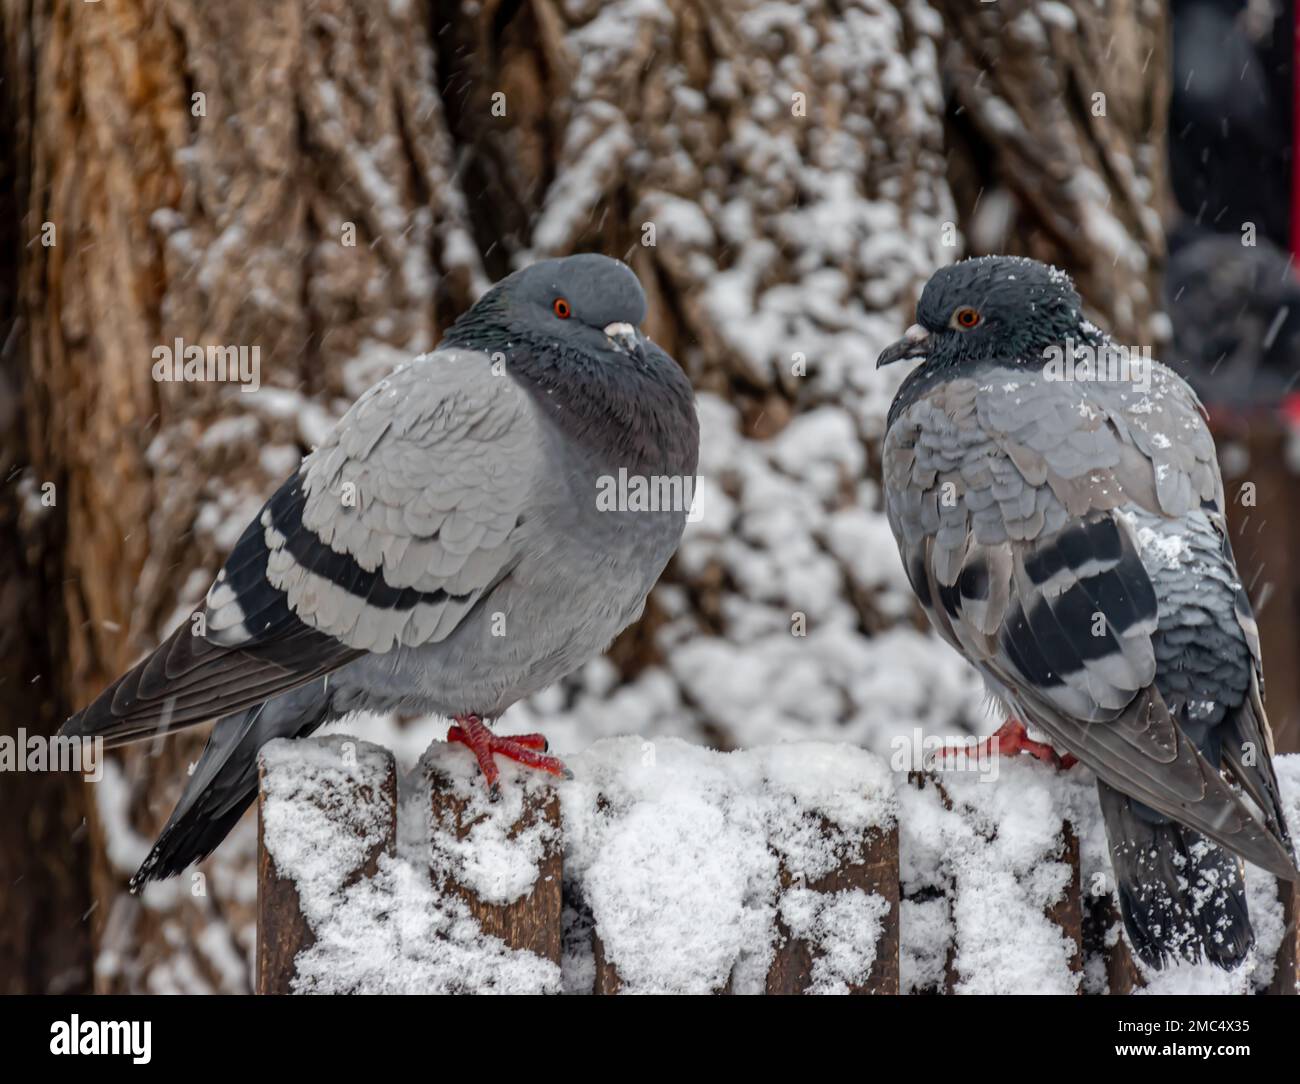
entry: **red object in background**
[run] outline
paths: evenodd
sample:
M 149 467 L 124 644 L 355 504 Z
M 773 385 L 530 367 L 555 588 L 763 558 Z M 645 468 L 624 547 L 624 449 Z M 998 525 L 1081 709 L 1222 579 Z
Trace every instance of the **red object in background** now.
M 1300 429 L 1300 392 L 1292 392 L 1285 395 L 1280 405 L 1280 412 L 1290 427 L 1294 430 Z
M 1281 418 L 1288 432 L 1300 430 L 1300 391 L 1285 393 L 1276 404 L 1261 402 L 1242 407 L 1213 402 L 1204 403 L 1209 427 L 1216 440 L 1242 440 L 1248 434 L 1252 426 L 1267 422 L 1275 417 Z

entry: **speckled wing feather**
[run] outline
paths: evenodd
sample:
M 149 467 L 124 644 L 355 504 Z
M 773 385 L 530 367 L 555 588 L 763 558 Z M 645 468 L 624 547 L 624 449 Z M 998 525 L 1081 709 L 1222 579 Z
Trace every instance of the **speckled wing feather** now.
M 511 567 L 518 543 L 517 532 L 542 463 L 543 441 L 535 411 L 518 384 L 493 370 L 488 357 L 472 351 L 442 350 L 401 367 L 365 393 L 249 525 L 208 593 L 201 624 L 187 624 L 64 726 L 65 734 L 98 734 L 115 744 L 240 711 L 336 669 L 361 654 L 442 641 Z
M 938 632 L 975 663 L 1014 710 L 1125 793 L 1194 828 L 1280 876 L 1295 877 L 1271 768 L 1242 764 L 1241 741 L 1268 741 L 1259 700 L 1257 668 L 1242 660 L 1202 679 L 1247 703 L 1225 725 L 1244 732 L 1225 735 L 1219 722 L 1198 720 L 1181 699 L 1173 713 L 1160 688 L 1172 688 L 1159 656 L 1199 625 L 1220 629 L 1258 654 L 1258 638 L 1224 538 L 1223 492 L 1213 444 L 1195 396 L 1175 374 L 1154 364 L 1149 389 L 1117 381 L 1053 381 L 1040 372 L 992 364 L 979 373 L 922 386 L 898 413 L 886 437 L 884 459 L 888 513 L 911 583 Z M 1218 771 L 1220 751 L 1264 814 L 1266 825 L 1253 816 Z M 1180 548 L 1200 538 L 1186 563 Z

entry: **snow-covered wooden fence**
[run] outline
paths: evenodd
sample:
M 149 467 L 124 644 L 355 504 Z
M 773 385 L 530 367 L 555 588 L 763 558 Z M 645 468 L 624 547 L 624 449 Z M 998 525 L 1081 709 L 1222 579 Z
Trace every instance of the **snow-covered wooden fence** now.
M 331 737 L 268 746 L 262 758 L 259 843 L 257 986 L 258 992 L 480 990 L 611 993 L 656 990 L 730 993 L 1130 991 L 1143 980 L 1126 951 L 1104 876 L 1090 779 L 1028 763 L 1002 764 L 1002 781 L 965 774 L 892 773 L 875 756 L 847 746 L 814 742 L 723 754 L 673 741 L 611 740 L 570 759 L 576 779 L 561 783 L 506 765 L 500 802 L 489 802 L 465 750 L 435 744 L 400 786 L 391 753 L 353 738 Z M 1298 953 L 1293 899 L 1259 923 L 1275 933 L 1254 978 L 1238 977 L 1244 988 L 1296 992 Z

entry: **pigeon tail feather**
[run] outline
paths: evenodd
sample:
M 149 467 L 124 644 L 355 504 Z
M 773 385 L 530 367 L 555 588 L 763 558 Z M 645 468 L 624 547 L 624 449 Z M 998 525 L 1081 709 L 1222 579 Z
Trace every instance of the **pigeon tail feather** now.
M 138 893 L 148 881 L 167 879 L 208 856 L 226 837 L 258 794 L 258 757 L 261 747 L 273 738 L 304 738 L 334 716 L 327 680 L 317 680 L 245 711 L 224 717 L 215 724 L 204 749 L 175 808 L 151 850 L 129 883 L 130 891 Z
M 1254 944 L 1241 862 L 1236 856 L 1191 828 L 1179 824 L 1099 781 L 1098 786 L 1116 880 L 1120 910 L 1130 943 L 1144 964 L 1160 970 L 1172 961 L 1210 962 L 1228 971 L 1240 965 Z

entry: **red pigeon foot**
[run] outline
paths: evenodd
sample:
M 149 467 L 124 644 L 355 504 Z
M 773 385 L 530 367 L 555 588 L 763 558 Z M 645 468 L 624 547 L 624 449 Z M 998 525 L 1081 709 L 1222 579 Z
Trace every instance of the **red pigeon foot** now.
M 499 772 L 494 760 L 494 756 L 502 756 L 528 766 L 564 778 L 572 778 L 572 774 L 558 758 L 542 755 L 549 745 L 542 734 L 499 736 L 492 733 L 477 715 L 455 716 L 455 724 L 448 729 L 447 741 L 464 744 L 473 752 L 491 795 L 495 798 L 499 792 Z
M 1045 763 L 1053 764 L 1064 771 L 1078 762 L 1072 754 L 1059 755 L 1050 745 L 1030 739 L 1026 728 L 1018 719 L 1009 718 L 999 730 L 973 747 L 959 744 L 949 744 L 939 751 L 938 758 L 943 759 L 950 755 L 974 755 L 980 759 L 992 755 L 1015 756 L 1024 751 Z

